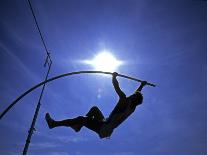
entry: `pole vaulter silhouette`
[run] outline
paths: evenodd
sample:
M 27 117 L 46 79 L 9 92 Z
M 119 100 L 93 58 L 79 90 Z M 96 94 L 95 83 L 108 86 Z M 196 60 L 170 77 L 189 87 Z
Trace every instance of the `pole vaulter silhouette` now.
M 52 118 L 51 117 L 49 113 L 46 113 L 45 118 L 50 129 L 61 126 L 70 127 L 76 131 L 77 132 L 79 132 L 83 126 L 95 132 L 99 135 L 100 138 L 107 138 L 111 136 L 115 128 L 116 128 L 130 116 L 135 110 L 138 105 L 142 104 L 143 98 L 143 97 L 141 93 L 142 88 L 148 83 L 146 81 L 142 81 L 141 84 L 135 92 L 131 95 L 127 97 L 124 92 L 120 89 L 119 84 L 117 80 L 118 73 L 114 72 L 112 78 L 112 82 L 115 90 L 119 97 L 118 103 L 117 103 L 115 107 L 110 114 L 109 117 L 105 118 L 101 111 L 100 111 L 98 107 L 94 106 L 91 108 L 85 116 L 79 116 L 75 118 L 62 120 L 61 121 L 57 121 Z

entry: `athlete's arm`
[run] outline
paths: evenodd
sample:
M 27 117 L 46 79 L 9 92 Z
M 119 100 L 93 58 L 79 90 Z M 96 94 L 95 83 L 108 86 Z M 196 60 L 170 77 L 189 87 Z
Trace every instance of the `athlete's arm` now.
M 142 92 L 141 91 L 143 88 L 147 83 L 147 81 L 142 81 L 139 87 L 136 91 Z
M 113 74 L 112 81 L 114 88 L 116 92 L 119 96 L 121 98 L 126 97 L 125 93 L 120 89 L 119 84 L 116 78 L 118 75 L 118 73 L 114 72 Z

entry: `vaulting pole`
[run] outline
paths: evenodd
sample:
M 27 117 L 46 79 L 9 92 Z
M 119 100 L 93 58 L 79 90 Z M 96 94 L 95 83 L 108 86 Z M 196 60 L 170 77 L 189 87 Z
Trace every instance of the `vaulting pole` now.
M 5 114 L 20 100 L 25 96 L 34 90 L 43 85 L 47 83 L 64 77 L 78 74 L 94 74 L 92 73 L 107 74 L 111 75 L 114 74 L 110 72 L 96 71 L 80 71 L 76 72 L 73 72 L 62 74 L 58 76 L 53 77 L 38 84 L 28 90 L 21 95 L 17 98 L 2 112 L 0 116 L 0 119 L 2 119 Z M 142 80 L 128 76 L 120 74 L 118 74 L 118 76 L 128 79 L 139 82 L 140 82 L 144 81 Z M 155 87 L 155 85 L 151 83 L 147 83 L 147 85 Z

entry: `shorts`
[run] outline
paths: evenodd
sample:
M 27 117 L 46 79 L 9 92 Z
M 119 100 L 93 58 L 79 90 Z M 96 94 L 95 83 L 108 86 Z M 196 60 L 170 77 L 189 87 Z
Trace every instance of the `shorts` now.
M 105 122 L 100 120 L 94 119 L 96 118 L 89 118 L 91 117 L 87 118 L 87 121 L 85 125 L 84 126 L 94 131 L 98 134 L 100 133 L 100 130 L 102 126 L 103 126 Z

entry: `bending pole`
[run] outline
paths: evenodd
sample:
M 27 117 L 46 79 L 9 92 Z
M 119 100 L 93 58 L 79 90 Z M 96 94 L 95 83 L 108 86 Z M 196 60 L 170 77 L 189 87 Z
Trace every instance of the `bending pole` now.
M 53 77 L 38 84 L 28 90 L 21 95 L 16 99 L 1 113 L 0 118 L 1 120 L 5 114 L 20 100 L 25 96 L 37 88 L 49 82 L 59 79 L 63 77 L 70 76 L 70 75 L 83 74 L 96 73 L 107 74 L 111 75 L 114 74 L 110 72 L 96 71 L 80 71 L 76 72 L 73 72 L 62 74 L 58 76 Z M 142 82 L 142 80 L 138 79 L 128 76 L 120 74 L 118 74 L 118 76 L 128 79 L 139 82 Z M 147 85 L 155 87 L 155 85 L 151 83 L 147 83 Z

